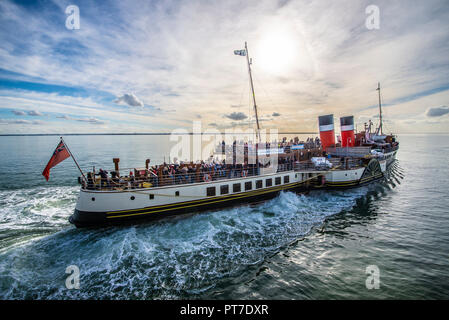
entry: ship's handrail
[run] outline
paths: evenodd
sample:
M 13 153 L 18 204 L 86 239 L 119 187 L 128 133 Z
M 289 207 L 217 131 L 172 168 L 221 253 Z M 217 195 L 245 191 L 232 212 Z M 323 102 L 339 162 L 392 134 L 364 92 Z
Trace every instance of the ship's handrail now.
M 140 188 L 157 187 L 173 185 L 179 185 L 204 182 L 233 179 L 243 177 L 259 176 L 262 168 L 254 167 L 242 169 L 215 169 L 211 167 L 200 171 L 187 173 L 163 174 L 159 176 L 151 174 L 142 177 L 128 176 L 122 176 L 119 178 L 115 178 L 108 177 L 106 180 L 99 177 L 94 180 L 88 180 L 88 182 L 83 182 L 82 189 L 99 190 L 132 189 Z M 286 165 L 284 166 L 279 166 L 276 172 L 293 171 L 293 165 Z M 128 169 L 120 169 L 123 170 L 130 170 Z
M 389 153 L 395 151 L 399 149 L 399 145 L 396 141 L 396 144 L 394 146 L 387 148 L 384 149 L 384 153 Z
M 213 166 L 193 172 L 155 175 L 148 170 L 146 175 L 138 176 L 131 175 L 112 178 L 108 176 L 106 180 L 100 177 L 92 179 L 88 179 L 88 181 L 81 180 L 83 189 L 92 190 L 120 190 L 135 189 L 176 185 L 182 185 L 196 183 L 226 180 L 238 178 L 260 176 L 262 170 L 267 169 L 261 167 L 257 168 L 255 165 L 251 167 L 237 168 L 214 168 Z M 300 162 L 298 161 L 279 164 L 273 173 L 292 171 L 327 171 L 337 167 L 344 169 L 349 169 L 363 165 L 360 160 L 349 158 L 343 159 L 331 158 L 327 160 L 332 166 L 323 165 L 319 167 L 309 160 Z M 131 170 L 138 171 L 146 170 L 137 168 L 127 169 L 124 168 L 119 171 Z
M 363 165 L 362 159 L 350 158 L 326 158 L 327 162 L 329 162 L 330 166 L 324 162 L 322 165 L 317 165 L 310 161 L 298 162 L 295 166 L 295 171 L 328 171 L 337 168 L 341 170 L 347 170 L 359 167 Z

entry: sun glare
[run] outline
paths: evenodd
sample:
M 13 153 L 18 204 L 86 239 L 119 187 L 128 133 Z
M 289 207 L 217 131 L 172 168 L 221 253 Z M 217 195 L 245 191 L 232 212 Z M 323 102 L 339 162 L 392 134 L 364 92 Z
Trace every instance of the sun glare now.
M 258 46 L 257 59 L 257 66 L 267 72 L 278 74 L 287 72 L 289 68 L 298 58 L 298 41 L 290 31 L 283 29 L 269 32 L 263 36 Z

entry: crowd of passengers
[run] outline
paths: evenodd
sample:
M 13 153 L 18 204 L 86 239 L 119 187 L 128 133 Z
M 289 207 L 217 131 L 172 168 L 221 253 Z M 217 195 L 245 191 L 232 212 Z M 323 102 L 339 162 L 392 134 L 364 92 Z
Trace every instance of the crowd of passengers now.
M 87 175 L 87 182 L 84 183 L 84 187 L 88 189 L 117 188 L 132 189 L 150 187 L 156 187 L 166 185 L 181 184 L 203 182 L 249 176 L 259 175 L 262 164 L 257 165 L 248 163 L 240 164 L 226 163 L 226 159 L 220 160 L 211 158 L 206 162 L 202 161 L 196 164 L 192 163 L 179 163 L 176 158 L 173 164 L 164 163 L 160 165 L 155 165 L 143 170 L 135 169 L 129 172 L 129 175 L 122 176 L 116 171 L 109 172 L 100 168 L 99 173 L 89 172 Z M 278 157 L 278 171 L 292 170 L 295 162 L 299 160 L 293 152 L 291 156 L 283 157 Z M 320 142 L 319 138 L 310 138 L 305 142 L 301 142 L 305 148 L 315 148 L 320 147 Z M 278 148 L 287 148 L 298 143 L 298 141 L 293 140 L 287 141 L 285 137 L 283 140 L 277 143 Z M 300 151 L 300 159 L 304 155 L 303 151 Z M 270 143 L 265 146 L 268 148 L 272 147 Z M 264 165 L 269 167 L 269 163 Z M 97 175 L 100 179 L 95 179 Z
M 149 186 L 148 183 L 155 187 L 166 185 L 191 183 L 212 181 L 220 179 L 227 179 L 245 176 L 259 175 L 259 168 L 254 164 L 226 164 L 226 160 L 220 161 L 215 160 L 210 162 L 201 161 L 201 164 L 192 164 L 176 163 L 170 164 L 164 163 L 160 165 L 151 166 L 150 168 L 141 170 L 135 169 L 126 176 L 121 176 L 115 171 L 111 171 L 110 174 L 105 170 L 101 169 L 98 173 L 89 172 L 87 176 L 87 189 L 105 188 L 129 188 L 131 189 L 145 187 Z M 95 176 L 99 176 L 99 183 L 95 183 Z

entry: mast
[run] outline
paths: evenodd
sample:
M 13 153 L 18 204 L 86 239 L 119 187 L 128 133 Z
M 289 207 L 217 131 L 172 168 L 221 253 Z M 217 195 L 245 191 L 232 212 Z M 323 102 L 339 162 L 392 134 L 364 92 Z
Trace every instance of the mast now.
M 255 114 L 257 127 L 256 135 L 258 139 L 259 142 L 261 142 L 260 139 L 260 129 L 258 117 L 256 101 L 255 97 L 255 93 L 254 89 L 252 76 L 251 69 L 251 64 L 250 60 L 247 46 L 247 42 L 245 42 L 245 48 L 248 66 L 248 69 L 251 87 L 252 94 L 254 107 Z
M 383 135 L 382 120 L 382 112 L 381 101 L 380 86 L 380 82 L 378 82 L 378 88 L 376 89 L 378 92 L 379 108 L 379 116 L 380 120 L 379 129 L 380 135 Z

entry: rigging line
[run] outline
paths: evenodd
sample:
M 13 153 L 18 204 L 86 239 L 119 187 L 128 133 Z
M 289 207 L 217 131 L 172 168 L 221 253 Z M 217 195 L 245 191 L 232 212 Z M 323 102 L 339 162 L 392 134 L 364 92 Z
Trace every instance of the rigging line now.
M 383 107 L 385 107 L 383 96 L 383 94 L 384 93 L 380 92 L 380 97 L 382 108 L 382 127 L 385 129 L 390 129 L 388 130 L 383 130 L 386 132 L 390 131 L 391 129 L 389 125 L 385 126 L 386 120 L 385 122 L 385 117 L 386 113 L 385 110 L 387 110 Z
M 244 94 L 244 93 L 248 88 L 250 84 L 249 83 L 246 79 L 245 81 L 245 85 L 241 87 L 243 88 L 242 89 L 240 97 L 238 106 L 237 107 L 239 111 L 240 109 L 243 105 L 242 106 L 242 102 Z M 246 77 L 247 76 L 243 77 L 246 78 Z M 250 90 L 247 91 L 250 92 Z
M 248 90 L 248 129 L 250 133 L 251 131 L 251 97 L 251 90 Z M 250 84 L 250 80 L 248 80 L 248 84 Z M 253 134 L 252 138 L 255 139 L 254 135 Z
M 271 98 L 268 93 L 262 85 L 258 80 L 257 77 L 256 78 L 253 73 L 253 76 L 253 77 L 256 82 L 261 88 L 264 92 L 266 96 L 270 102 L 272 106 L 272 107 L 277 108 L 278 106 L 279 105 L 275 104 Z
M 383 101 L 383 96 L 381 91 L 379 92 L 381 107 L 382 105 L 382 129 L 384 129 L 384 123 L 383 119 L 385 114 Z M 381 124 L 381 119 L 379 117 L 379 128 Z M 381 132 L 378 133 L 381 134 Z
M 242 89 L 241 96 L 240 94 L 240 99 L 238 107 L 239 109 L 242 105 L 242 102 L 244 93 L 246 90 L 249 84 L 245 79 L 245 84 Z

